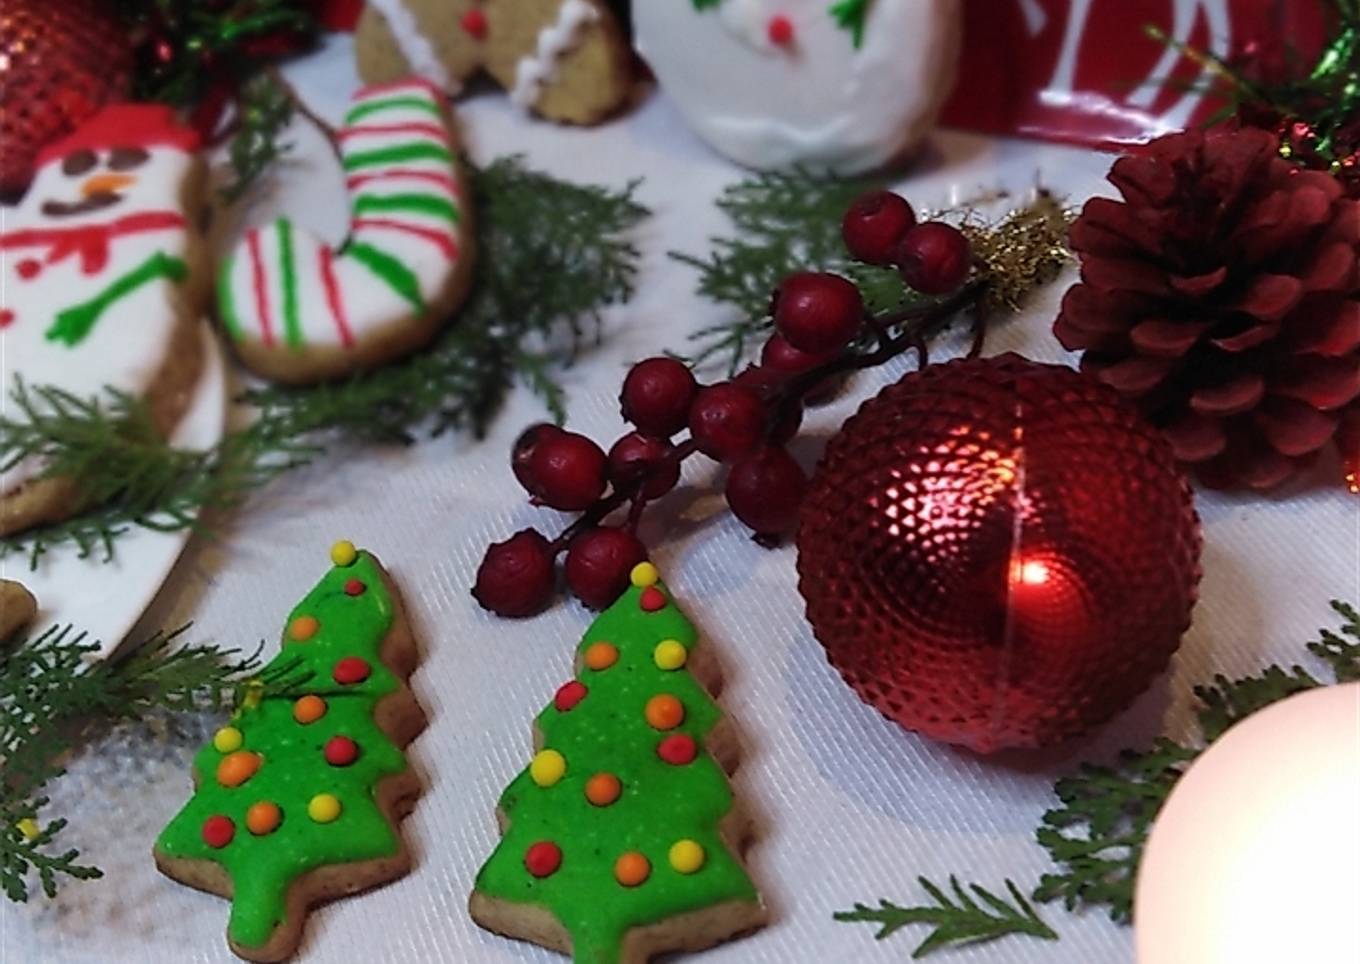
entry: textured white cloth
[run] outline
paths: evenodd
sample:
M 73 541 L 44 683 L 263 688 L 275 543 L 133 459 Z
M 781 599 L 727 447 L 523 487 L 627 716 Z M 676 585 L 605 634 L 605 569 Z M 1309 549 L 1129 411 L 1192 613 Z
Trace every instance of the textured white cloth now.
M 1199 500 L 1206 536 L 1202 601 L 1171 675 L 1103 731 L 1051 754 L 985 760 L 908 735 L 859 702 L 829 666 L 801 615 L 792 548 L 769 552 L 755 546 L 710 491 L 682 488 L 645 525 L 657 563 L 722 660 L 728 682 L 720 700 L 735 720 L 745 753 L 735 788 L 761 828 L 749 862 L 773 912 L 768 929 L 703 956 L 711 964 L 905 960 L 926 930 L 914 927 L 878 944 L 869 925 L 834 923 L 832 912 L 883 897 L 905 904 L 921 899 L 917 874 L 943 882 L 951 872 L 999 891 L 1008 876 L 1028 890 L 1049 864 L 1031 835 L 1059 774 L 1161 734 L 1184 735 L 1191 721 L 1191 687 L 1216 673 L 1243 674 L 1274 660 L 1299 661 L 1334 596 L 1360 600 L 1360 504 L 1319 475 L 1314 490 L 1287 499 L 1206 495 Z M 432 722 L 410 751 L 427 787 L 404 831 L 417 858 L 414 874 L 371 894 L 339 901 L 313 914 L 300 958 L 306 961 L 549 962 L 558 955 L 481 932 L 464 911 L 475 873 L 498 839 L 492 811 L 503 787 L 529 759 L 531 721 L 565 679 L 589 614 L 569 601 L 528 622 L 500 621 L 478 611 L 467 591 L 485 545 L 529 524 L 552 530 L 559 521 L 521 500 L 508 467 L 507 450 L 520 428 L 543 415 L 540 404 L 520 390 L 485 442 L 447 437 L 404 450 L 350 450 L 280 481 L 235 516 L 215 543 L 196 541 L 142 623 L 147 630 L 194 620 L 192 638 L 274 650 L 285 614 L 326 569 L 329 543 L 341 536 L 378 552 L 404 590 L 425 654 L 413 685 Z M 0 961 L 168 964 L 235 960 L 224 944 L 227 903 L 160 878 L 148 856 L 155 835 L 189 794 L 188 762 L 199 732 L 157 742 L 131 737 L 78 756 L 56 790 L 53 811 L 73 819 L 63 838 L 109 874 L 105 881 L 66 884 L 58 900 L 0 906 Z M 471 150 L 479 160 L 514 151 L 566 178 L 617 184 L 642 176 L 639 198 L 656 211 L 638 238 L 645 254 L 637 299 L 608 317 L 608 343 L 569 372 L 571 426 L 607 443 L 622 430 L 616 399 L 626 363 L 664 349 L 684 349 L 687 335 L 722 314 L 694 296 L 694 274 L 666 257 L 669 250 L 703 253 L 726 226 L 711 199 L 742 173 L 696 142 L 662 96 L 653 95 L 635 113 L 598 129 L 578 130 L 527 120 L 498 93 L 459 107 Z M 1109 157 L 1050 146 L 945 133 L 902 188 L 919 207 L 940 207 L 1004 185 L 1020 192 L 1041 181 L 1078 201 L 1099 190 Z M 1132 934 L 1096 913 L 1075 916 L 1049 905 L 1043 914 L 1063 937 L 1057 944 L 1019 938 L 937 955 L 942 964 L 1083 964 L 1132 961 Z M 300 129 L 298 159 L 286 166 L 279 205 L 299 217 L 344 217 L 331 202 L 341 185 L 318 139 Z M 346 39 L 289 71 L 321 113 L 337 118 L 355 82 Z M 1062 282 L 992 337 L 989 351 L 1015 349 L 1042 361 L 1067 358 L 1049 332 Z M 811 458 L 837 424 L 903 366 L 863 377 L 844 399 L 812 414 L 799 454 Z M 703 480 L 712 469 L 692 464 L 685 481 Z M 940 345 L 940 357 L 962 349 L 962 337 Z

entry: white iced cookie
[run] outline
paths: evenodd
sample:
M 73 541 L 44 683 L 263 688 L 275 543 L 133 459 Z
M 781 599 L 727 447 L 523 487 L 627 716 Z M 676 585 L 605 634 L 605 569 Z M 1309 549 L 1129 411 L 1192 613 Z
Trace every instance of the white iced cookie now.
M 880 168 L 910 152 L 928 132 L 953 84 L 962 30 L 960 0 L 687 0 L 642 0 L 633 9 L 637 47 L 693 129 L 715 149 L 740 163 L 762 170 L 796 166 L 848 175 Z
M 466 189 L 443 95 L 420 79 L 359 90 L 338 134 L 352 220 L 347 238 L 336 248 L 287 218 L 248 231 L 219 269 L 218 314 L 236 350 L 249 367 L 275 380 L 298 384 L 344 376 L 390 361 L 422 346 L 449 320 L 470 289 L 473 236 Z
M 167 435 L 183 414 L 202 367 L 198 324 L 207 277 L 195 228 L 203 181 L 195 133 L 179 124 L 168 107 L 126 103 L 105 109 L 64 139 L 40 153 L 35 179 L 18 206 L 4 211 L 0 231 L 0 385 L 6 418 L 23 417 L 11 398 L 21 381 L 39 409 L 45 404 L 35 390 L 51 387 L 83 399 L 106 398 L 106 387 L 146 401 L 156 429 Z M 25 459 L 0 470 L 0 535 L 66 518 L 86 502 L 70 479 L 42 477 L 47 467 L 41 460 Z

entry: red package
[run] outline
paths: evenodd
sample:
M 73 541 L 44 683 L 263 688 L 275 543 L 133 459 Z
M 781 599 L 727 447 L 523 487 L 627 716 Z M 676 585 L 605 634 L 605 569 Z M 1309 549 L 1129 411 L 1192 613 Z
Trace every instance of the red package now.
M 1248 58 L 1256 70 L 1282 72 L 1296 55 L 1307 63 L 1326 43 L 1328 5 L 1320 0 L 965 0 L 965 45 L 958 84 L 944 112 L 944 125 L 997 134 L 1010 134 L 1114 149 L 1205 121 L 1223 102 L 1188 87 L 1210 81 L 1213 76 L 1183 52 L 1148 35 L 1144 27 L 1153 25 L 1189 48 L 1212 51 L 1235 62 Z

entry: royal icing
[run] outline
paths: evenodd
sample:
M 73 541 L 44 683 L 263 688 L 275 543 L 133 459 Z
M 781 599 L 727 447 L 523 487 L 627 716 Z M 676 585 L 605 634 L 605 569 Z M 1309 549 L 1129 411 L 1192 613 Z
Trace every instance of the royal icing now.
M 158 379 L 188 304 L 185 287 L 194 259 L 185 203 L 186 183 L 195 171 L 196 138 L 163 106 L 125 104 L 104 109 L 67 138 L 43 150 L 33 184 L 16 207 L 4 209 L 0 233 L 0 400 L 11 419 L 23 417 L 7 405 L 19 378 L 28 387 L 51 386 L 84 399 L 102 395 L 105 386 L 140 398 Z M 41 460 L 28 459 L 0 470 L 0 496 L 43 473 Z
M 928 130 L 952 85 L 961 33 L 961 8 L 958 0 L 865 0 L 853 18 L 825 0 L 715 0 L 711 4 L 671 0 L 633 5 L 637 46 L 692 128 L 715 149 L 741 163 L 764 170 L 800 166 L 847 175 L 882 167 L 912 148 Z
M 654 658 L 659 646 L 679 646 L 691 655 L 700 643 L 695 628 L 671 600 L 650 564 L 643 564 L 632 587 L 592 624 L 578 650 L 578 686 L 560 688 L 556 699 L 536 720 L 543 748 L 504 792 L 499 808 L 509 822 L 504 837 L 477 877 L 476 891 L 487 898 L 545 908 L 570 934 L 574 959 L 599 964 L 617 962 L 629 930 L 729 902 L 760 904 L 756 889 L 721 835 L 720 824 L 732 812 L 733 795 L 722 766 L 698 747 L 723 715 L 702 684 L 682 668 L 662 669 Z M 640 603 L 650 589 L 665 602 L 649 612 Z
M 461 88 L 461 84 L 451 77 L 405 0 L 369 0 L 369 4 L 383 15 L 398 47 L 406 61 L 412 74 L 422 77 L 451 94 L 457 94 Z
M 218 312 L 232 339 L 282 351 L 303 351 L 311 345 L 352 350 L 448 304 L 440 304 L 469 242 L 462 181 L 440 94 L 422 81 L 414 80 L 358 91 L 338 133 L 349 196 L 352 230 L 338 249 L 285 218 L 249 231 L 219 271 Z
M 156 844 L 157 853 L 168 858 L 215 861 L 230 875 L 234 894 L 228 932 L 233 944 L 247 948 L 263 946 L 287 916 L 287 892 L 299 876 L 318 867 L 390 857 L 400 850 L 399 836 L 376 801 L 379 782 L 407 770 L 405 755 L 374 720 L 378 701 L 401 688 L 400 679 L 381 662 L 381 646 L 395 619 L 394 604 L 373 556 L 349 549 L 347 563 L 334 567 L 299 605 L 285 625 L 291 628 L 302 618 L 316 621 L 316 632 L 298 641 L 286 630 L 284 648 L 264 672 L 287 667 L 286 678 L 299 682 L 288 692 L 269 692 L 242 709 L 194 759 L 197 791 L 163 831 Z M 340 685 L 332 680 L 335 668 L 349 660 L 359 660 L 370 670 L 363 679 Z M 355 579 L 367 586 L 362 594 L 347 593 L 344 587 Z M 236 736 L 218 740 L 229 728 Z
M 538 36 L 535 51 L 519 60 L 516 66 L 515 84 L 510 93 L 511 102 L 527 111 L 540 97 L 544 86 L 554 78 L 559 60 L 576 45 L 580 30 L 599 19 L 599 11 L 585 0 L 563 0 L 556 20 L 542 29 Z

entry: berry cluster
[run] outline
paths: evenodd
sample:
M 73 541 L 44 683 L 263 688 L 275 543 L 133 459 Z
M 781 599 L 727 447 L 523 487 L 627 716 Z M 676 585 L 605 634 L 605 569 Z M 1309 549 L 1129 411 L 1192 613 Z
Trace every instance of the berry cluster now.
M 909 286 L 924 295 L 958 294 L 944 301 L 929 301 L 877 319 L 867 311 L 858 286 L 841 276 L 823 272 L 798 272 L 784 279 L 770 301 L 774 329 L 756 363 L 728 381 L 701 386 L 683 361 L 659 356 L 635 364 L 624 380 L 620 400 L 623 417 L 634 427 L 606 452 L 591 439 L 547 423 L 532 426 L 516 441 L 512 454 L 513 473 L 535 503 L 583 516 L 553 541 L 531 528 L 490 547 L 478 571 L 473 594 L 482 606 L 502 616 L 529 616 L 543 608 L 555 592 L 557 557 L 564 552 L 566 584 L 586 605 L 602 610 L 627 588 L 630 570 L 649 555 L 635 531 L 646 504 L 667 494 L 678 483 L 681 461 L 698 452 L 728 466 L 724 492 L 730 508 L 763 545 L 775 545 L 795 528 L 808 477 L 784 446 L 797 434 L 806 402 L 848 372 L 877 365 L 923 343 L 924 335 L 973 301 L 971 292 L 961 290 L 973 265 L 969 242 L 956 228 L 940 222 L 917 223 L 912 207 L 901 196 L 885 191 L 863 195 L 848 209 L 841 227 L 845 244 L 853 258 L 879 266 L 895 265 Z M 605 519 L 627 505 L 625 521 L 610 526 Z

